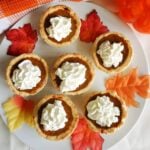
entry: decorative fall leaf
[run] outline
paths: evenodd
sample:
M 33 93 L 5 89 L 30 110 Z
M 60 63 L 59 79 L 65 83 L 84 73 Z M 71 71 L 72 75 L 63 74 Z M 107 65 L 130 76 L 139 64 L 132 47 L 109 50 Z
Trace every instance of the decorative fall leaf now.
M 16 95 L 12 97 L 7 101 L 3 104 L 3 106 L 8 123 L 8 128 L 9 126 L 10 131 L 13 131 L 21 126 L 24 122 L 28 124 L 32 127 L 34 126 L 33 115 L 32 116 L 33 112 L 33 111 L 35 104 L 35 102 L 30 100 L 25 100 L 23 97 Z
M 105 86 L 107 90 L 114 91 L 121 97 L 122 97 L 125 102 L 127 106 L 132 106 L 136 107 L 138 106 L 138 102 L 134 100 L 135 93 L 136 93 L 142 97 L 145 98 L 149 98 L 150 96 L 150 75 L 144 75 L 139 77 L 137 71 L 138 70 L 134 68 L 126 75 L 117 74 L 117 75 L 113 77 L 106 80 Z
M 80 118 L 80 120 L 79 120 L 77 128 L 76 128 L 71 137 L 71 139 L 73 150 L 87 150 L 89 148 L 91 150 L 102 150 L 102 145 L 104 141 L 104 140 L 99 134 L 99 133 L 92 131 L 88 126 L 87 122 L 85 118 Z
M 8 48 L 7 54 L 9 55 L 16 56 L 17 56 L 24 53 L 32 53 L 33 50 L 35 46 L 35 44 L 37 40 L 37 34 L 36 30 L 33 30 L 31 24 L 26 24 L 22 27 L 17 28 L 19 29 L 12 29 L 6 32 L 6 35 L 7 39 L 11 41 L 12 43 Z
M 101 22 L 100 18 L 97 13 L 96 10 L 94 10 L 88 14 L 86 20 L 82 20 L 81 18 L 81 23 L 82 23 L 80 31 L 80 40 L 82 41 L 89 42 L 93 42 L 99 35 L 109 31 L 107 27 L 103 25 L 102 20 Z

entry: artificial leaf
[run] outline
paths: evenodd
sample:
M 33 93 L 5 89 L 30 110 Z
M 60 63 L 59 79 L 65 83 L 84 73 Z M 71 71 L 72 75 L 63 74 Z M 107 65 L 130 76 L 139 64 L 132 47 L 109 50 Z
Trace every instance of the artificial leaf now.
M 107 27 L 103 25 L 103 23 L 97 13 L 96 10 L 94 10 L 88 14 L 86 20 L 82 20 L 81 18 L 81 24 L 82 22 L 80 32 L 80 40 L 82 41 L 89 42 L 93 42 L 96 38 L 97 37 L 102 34 L 109 31 Z
M 32 53 L 33 50 L 35 46 L 35 44 L 37 40 L 37 31 L 33 29 L 32 28 L 31 24 L 26 24 L 22 27 L 17 28 L 19 29 L 12 29 L 6 32 L 6 35 L 7 39 L 11 41 L 12 43 L 8 48 L 7 53 L 8 55 L 17 56 L 24 53 Z
M 10 131 L 13 131 L 18 128 L 21 127 L 22 124 L 25 123 L 29 124 L 32 128 L 34 126 L 33 115 L 33 111 L 35 104 L 35 102 L 30 100 L 25 100 L 23 97 L 16 95 L 7 100 L 3 105 L 3 106 L 8 123 L 8 128 L 9 126 Z
M 135 93 L 136 93 L 142 97 L 145 98 L 149 98 L 150 96 L 150 75 L 148 75 L 138 76 L 137 69 L 134 68 L 126 75 L 117 74 L 117 75 L 106 80 L 106 81 L 105 85 L 107 90 L 114 91 L 124 100 L 127 106 L 132 106 L 137 107 L 139 105 L 137 101 L 135 99 Z
M 88 150 L 86 149 L 95 150 L 102 150 L 102 147 L 104 140 L 99 134 L 99 133 L 92 131 L 88 126 L 88 124 L 85 118 L 80 118 L 80 120 L 79 120 L 77 128 L 76 128 L 71 137 L 71 139 L 73 150 Z

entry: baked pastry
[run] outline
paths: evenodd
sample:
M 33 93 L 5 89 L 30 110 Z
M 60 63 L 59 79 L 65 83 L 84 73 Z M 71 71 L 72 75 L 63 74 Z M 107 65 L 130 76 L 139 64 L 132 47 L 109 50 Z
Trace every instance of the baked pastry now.
M 120 97 L 118 97 L 115 93 L 107 92 L 93 92 L 88 98 L 86 103 L 84 112 L 90 126 L 93 130 L 101 133 L 105 133 L 106 134 L 115 132 L 124 122 L 127 115 L 127 111 L 126 106 L 123 102 Z
M 74 53 L 72 54 L 66 54 L 59 57 L 57 59 L 54 63 L 54 64 L 51 70 L 51 76 L 52 82 L 55 88 L 62 92 L 62 93 L 70 95 L 77 95 L 82 93 L 86 91 L 91 84 L 93 80 L 94 76 L 94 71 L 92 63 L 84 56 Z
M 125 36 L 120 33 L 114 32 L 109 32 L 99 36 L 95 41 L 93 45 L 92 50 L 93 58 L 97 67 L 103 71 L 107 72 L 108 73 L 114 73 L 123 71 L 129 64 L 131 60 L 133 53 L 133 51 L 130 42 Z
M 46 96 L 41 100 L 38 103 L 35 107 L 34 112 L 34 120 L 36 129 L 39 134 L 43 137 L 49 140 L 61 140 L 70 136 L 76 127 L 79 117 L 78 112 L 76 109 L 76 108 L 72 102 L 69 98 L 62 95 L 53 95 L 55 94 Z
M 44 59 L 43 59 L 37 55 L 33 54 L 23 54 L 11 60 L 7 68 L 6 73 L 6 79 L 9 86 L 13 91 L 15 94 L 25 96 L 33 95 L 37 93 L 43 89 L 47 82 L 48 78 L 48 68 L 47 64 Z
M 55 6 L 49 7 L 42 15 L 40 21 L 40 32 L 41 36 L 47 44 L 59 47 L 60 46 L 68 45 L 69 44 L 73 41 L 78 38 L 80 30 L 81 23 L 80 19 L 77 15 L 70 7 L 63 5 L 57 5 Z

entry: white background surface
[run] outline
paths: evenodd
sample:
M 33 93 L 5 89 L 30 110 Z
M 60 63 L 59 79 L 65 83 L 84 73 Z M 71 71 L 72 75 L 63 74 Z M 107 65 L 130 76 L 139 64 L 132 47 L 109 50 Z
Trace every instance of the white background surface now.
M 120 141 L 120 142 L 110 149 L 108 150 L 120 150 L 121 147 L 121 150 L 150 150 L 150 141 L 149 143 L 150 135 L 150 129 L 149 131 L 150 123 L 150 115 L 149 111 L 150 107 L 150 101 L 147 101 L 146 104 L 144 111 L 140 119 L 133 130 L 130 133 L 127 137 Z M 0 118 L 0 149 L 3 150 L 27 150 L 29 149 L 28 146 L 27 146 L 23 144 L 19 141 L 12 135 L 9 132 L 1 120 Z M 146 35 L 135 32 L 135 33 L 141 44 L 148 58 L 150 58 L 150 35 Z M 1 34 L 0 39 L 4 38 L 3 37 Z M 150 60 L 149 63 L 150 65 Z

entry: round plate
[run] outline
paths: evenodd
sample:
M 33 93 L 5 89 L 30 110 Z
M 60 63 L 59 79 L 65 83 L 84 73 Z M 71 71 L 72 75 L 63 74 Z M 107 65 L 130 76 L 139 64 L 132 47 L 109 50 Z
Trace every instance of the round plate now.
M 134 49 L 134 57 L 132 60 L 131 64 L 127 69 L 137 67 L 140 74 L 148 74 L 148 69 L 145 56 L 141 46 L 130 28 L 125 24 L 116 16 L 108 11 L 94 4 L 83 2 L 79 3 L 71 2 L 64 2 L 63 4 L 70 6 L 80 17 L 80 18 L 85 19 L 86 15 L 94 9 L 96 9 L 104 24 L 107 25 L 110 31 L 117 31 L 122 33 L 128 37 L 131 42 Z M 76 52 L 85 55 L 91 59 L 90 52 L 91 43 L 85 43 L 78 40 L 70 45 L 66 47 L 60 48 L 55 48 L 48 45 L 38 36 L 38 41 L 35 48 L 34 52 L 44 58 L 50 66 L 56 57 L 62 54 L 67 53 L 71 53 Z M 13 133 L 23 142 L 36 150 L 41 149 L 47 150 L 52 149 L 71 150 L 70 139 L 64 140 L 59 142 L 49 141 L 40 137 L 35 130 L 26 125 L 24 125 Z M 128 117 L 124 126 L 120 130 L 115 133 L 111 135 L 102 135 L 105 140 L 103 148 L 106 149 L 117 143 L 119 141 L 131 130 L 137 121 L 143 110 L 145 103 L 140 97 L 136 96 L 136 100 L 140 103 L 140 108 L 128 108 Z M 9 98 L 13 94 L 6 83 L 5 78 L 5 70 L 9 62 L 9 60 L 14 57 L 6 55 L 8 46 L 11 44 L 5 37 L 1 45 L 0 54 L 0 92 L 1 90 L 0 99 L 1 104 Z M 26 23 L 31 23 L 33 27 L 38 30 L 39 19 L 43 11 L 51 5 L 56 5 L 56 3 L 52 3 L 49 5 L 47 4 L 40 8 L 33 11 L 24 17 L 12 27 L 15 28 L 22 26 Z M 111 76 L 99 70 L 95 66 L 96 74 L 95 79 L 93 84 L 88 92 L 96 90 L 105 90 L 104 84 L 106 78 Z M 47 85 L 42 92 L 30 98 L 38 100 L 42 98 L 45 94 L 56 93 L 56 92 L 49 81 Z M 77 106 L 82 102 L 82 95 L 77 97 L 73 97 L 73 100 Z M 0 107 L 0 113 L 5 123 L 6 123 L 6 119 L 2 107 Z

